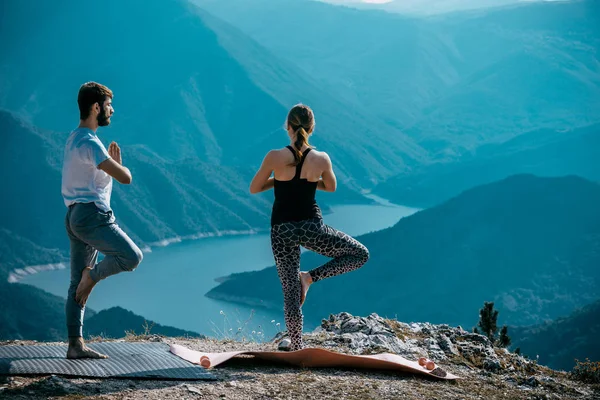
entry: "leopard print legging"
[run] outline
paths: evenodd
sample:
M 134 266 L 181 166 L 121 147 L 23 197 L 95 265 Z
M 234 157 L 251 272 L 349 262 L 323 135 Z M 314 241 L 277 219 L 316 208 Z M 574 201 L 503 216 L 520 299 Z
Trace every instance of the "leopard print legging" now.
M 271 229 L 271 244 L 284 296 L 284 313 L 287 330 L 291 341 L 290 351 L 303 349 L 302 333 L 303 317 L 300 304 L 301 296 L 300 267 L 300 246 L 325 256 L 333 258 L 323 265 L 310 271 L 313 283 L 323 279 L 349 272 L 357 269 L 367 262 L 369 255 L 368 249 L 358 241 L 344 233 L 324 224 L 322 218 L 316 218 L 298 222 L 290 222 L 274 225 Z

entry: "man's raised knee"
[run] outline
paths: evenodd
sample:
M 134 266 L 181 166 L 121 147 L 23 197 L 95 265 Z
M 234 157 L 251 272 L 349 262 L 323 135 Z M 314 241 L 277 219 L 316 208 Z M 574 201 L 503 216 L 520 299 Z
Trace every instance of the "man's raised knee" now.
M 136 269 L 138 265 L 142 262 L 143 258 L 143 254 L 141 250 L 136 246 L 131 248 L 123 258 L 122 261 L 122 266 L 124 270 L 128 271 L 132 271 Z

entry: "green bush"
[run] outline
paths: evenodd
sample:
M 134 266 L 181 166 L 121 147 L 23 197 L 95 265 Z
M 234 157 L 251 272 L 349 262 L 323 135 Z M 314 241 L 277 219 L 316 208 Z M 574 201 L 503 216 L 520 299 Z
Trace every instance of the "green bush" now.
M 504 325 L 501 330 L 497 343 L 500 347 L 506 348 L 511 345 L 511 340 L 509 336 L 508 335 L 508 326 Z
M 481 329 L 482 333 L 488 337 L 492 341 L 494 341 L 494 338 L 497 331 L 497 323 L 498 311 L 494 309 L 494 302 L 485 302 L 483 307 L 480 311 L 480 319 L 478 325 Z
M 573 379 L 583 382 L 588 383 L 600 383 L 600 361 L 593 362 L 586 358 L 586 361 L 580 361 L 576 359 L 576 364 L 571 373 Z

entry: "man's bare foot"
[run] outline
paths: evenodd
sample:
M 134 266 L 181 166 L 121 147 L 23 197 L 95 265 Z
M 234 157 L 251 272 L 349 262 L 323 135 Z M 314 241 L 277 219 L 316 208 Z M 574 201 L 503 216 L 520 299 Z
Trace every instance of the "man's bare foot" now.
M 79 304 L 83 306 L 85 305 L 90 294 L 92 290 L 96 283 L 93 280 L 90 275 L 91 267 L 87 267 L 83 270 L 81 280 L 76 290 L 76 294 L 75 299 Z
M 83 358 L 100 359 L 105 359 L 110 358 L 106 355 L 102 354 L 87 347 L 84 342 L 82 338 L 69 338 L 69 347 L 67 353 L 67 359 L 79 359 Z
M 307 272 L 300 272 L 301 288 L 301 298 L 300 305 L 302 306 L 306 298 L 306 295 L 308 291 L 310 285 L 313 283 L 311 275 Z

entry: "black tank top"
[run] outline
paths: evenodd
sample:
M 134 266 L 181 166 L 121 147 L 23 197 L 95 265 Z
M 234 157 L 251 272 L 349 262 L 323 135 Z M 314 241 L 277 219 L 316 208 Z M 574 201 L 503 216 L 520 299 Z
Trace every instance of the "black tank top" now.
M 274 194 L 275 198 L 272 211 L 271 222 L 271 226 L 287 222 L 295 222 L 314 218 L 321 217 L 321 211 L 315 199 L 317 182 L 311 182 L 305 179 L 300 178 L 302 167 L 307 156 L 311 149 L 309 148 L 304 152 L 300 161 L 296 167 L 296 172 L 294 178 L 288 181 L 284 181 L 274 180 Z M 293 153 L 295 152 L 291 146 L 286 146 Z

